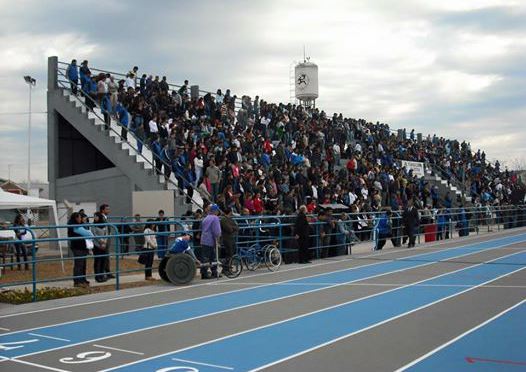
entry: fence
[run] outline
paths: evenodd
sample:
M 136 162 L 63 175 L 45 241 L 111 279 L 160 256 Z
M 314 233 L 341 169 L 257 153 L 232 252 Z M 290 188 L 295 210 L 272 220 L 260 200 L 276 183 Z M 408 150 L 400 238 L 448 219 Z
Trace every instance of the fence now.
M 112 250 L 105 254 L 97 254 L 97 258 L 107 258 L 114 262 L 114 268 L 105 273 L 115 275 L 115 289 L 120 290 L 122 276 L 132 273 L 144 272 L 144 268 L 123 269 L 120 261 L 134 256 L 139 252 L 130 249 L 130 239 L 137 245 L 137 238 L 144 238 L 145 234 L 141 231 L 145 224 L 156 226 L 158 231 L 153 234 L 160 243 L 156 254 L 163 255 L 176 237 L 189 233 L 193 235 L 192 244 L 194 249 L 199 250 L 200 220 L 192 219 L 170 218 L 160 221 L 153 221 L 156 216 L 144 217 L 139 221 L 134 220 L 135 217 L 113 217 L 108 223 L 71 225 L 16 227 L 2 229 L 21 233 L 24 229 L 32 238 L 0 240 L 0 249 L 3 261 L 0 265 L 6 277 L 18 265 L 27 265 L 31 267 L 31 280 L 10 282 L 0 279 L 0 286 L 6 288 L 23 285 L 31 286 L 33 301 L 36 301 L 37 284 L 96 277 L 95 274 L 81 275 L 64 275 L 53 278 L 38 278 L 39 267 L 54 262 L 68 262 L 93 258 L 88 254 L 56 258 L 47 258 L 37 257 L 37 247 L 54 242 L 66 241 L 69 245 L 73 240 L 85 240 L 87 237 L 38 238 L 38 231 L 82 227 L 90 228 L 101 227 L 106 229 L 106 233 L 93 239 L 109 239 Z M 478 234 L 485 230 L 489 232 L 526 226 L 526 206 L 485 207 L 434 211 L 420 210 L 420 225 L 416 235 L 417 242 L 439 239 L 451 239 L 457 236 L 465 236 L 473 232 Z M 368 242 L 375 247 L 379 240 L 378 225 L 382 212 L 363 212 L 358 214 L 344 213 L 327 214 L 325 218 L 309 215 L 311 257 L 322 258 L 347 254 L 351 254 L 351 246 L 359 242 Z M 271 243 L 276 245 L 283 254 L 285 263 L 295 262 L 298 248 L 293 233 L 296 216 L 238 216 L 234 218 L 240 228 L 236 236 L 237 247 L 262 246 Z M 400 246 L 407 235 L 404 231 L 401 211 L 392 211 L 390 217 L 392 229 L 390 235 L 382 238 L 392 239 L 393 246 Z M 14 251 L 29 248 L 31 259 L 20 260 L 20 253 L 14 263 Z M 6 262 L 10 255 L 12 262 Z M 438 229 L 429 229 L 438 225 Z

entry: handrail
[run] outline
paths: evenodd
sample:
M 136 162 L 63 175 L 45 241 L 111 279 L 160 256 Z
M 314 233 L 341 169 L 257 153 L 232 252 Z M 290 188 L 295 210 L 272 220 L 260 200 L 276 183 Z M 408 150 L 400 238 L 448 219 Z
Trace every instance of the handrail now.
M 463 186 L 461 181 L 457 178 L 456 174 L 452 172 L 450 172 L 450 177 L 447 181 L 457 188 L 463 193 L 465 193 L 464 186 Z M 435 173 L 446 174 L 448 174 L 447 170 L 443 168 L 443 167 L 436 163 L 427 162 L 428 166 L 430 166 Z
M 156 167 L 153 161 L 151 162 L 134 146 L 110 125 L 107 125 L 112 132 L 116 134 L 119 138 L 133 149 L 137 155 L 141 156 L 148 164 L 152 166 L 152 169 L 155 175 L 158 176 Z M 123 125 L 118 120 L 114 120 L 117 126 L 125 129 L 136 141 L 140 141 L 152 154 L 152 158 L 156 158 L 158 160 L 165 166 L 169 166 L 172 171 L 172 165 L 167 163 L 150 149 L 147 143 L 143 142 L 137 138 L 134 132 Z M 181 190 L 190 201 L 199 208 L 204 208 L 201 206 L 189 196 L 187 191 L 181 186 L 175 184 L 169 177 L 165 177 L 166 182 L 169 182 L 176 187 L 176 190 Z M 94 110 L 90 110 L 82 100 L 77 95 L 71 95 L 86 108 L 87 112 L 91 112 L 100 120 L 105 124 L 105 120 L 98 115 Z M 83 93 L 84 97 L 90 100 L 94 103 L 95 107 L 99 107 L 97 101 L 79 87 L 78 90 Z M 57 83 L 64 89 L 69 90 L 69 87 L 63 85 L 63 81 L 57 79 Z M 70 84 L 71 82 L 68 77 L 62 71 L 58 70 L 56 71 L 68 80 Z M 197 188 L 194 188 L 194 192 L 198 192 L 204 202 L 205 199 Z M 184 181 L 191 184 L 184 176 L 180 176 Z

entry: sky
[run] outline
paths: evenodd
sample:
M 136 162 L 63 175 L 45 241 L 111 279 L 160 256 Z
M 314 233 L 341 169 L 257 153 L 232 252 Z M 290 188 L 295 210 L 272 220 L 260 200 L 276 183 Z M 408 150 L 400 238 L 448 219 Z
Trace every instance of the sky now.
M 294 62 L 302 60 L 304 44 L 308 55 L 319 67 L 319 96 L 317 106 L 330 114 L 337 112 L 349 117 L 389 123 L 392 129 L 413 128 L 418 132 L 469 141 L 474 149 L 481 148 L 492 161 L 497 159 L 512 168 L 526 164 L 526 0 L 432 0 L 256 1 L 199 1 L 126 1 L 106 0 L 88 8 L 86 2 L 0 0 L 0 178 L 7 178 L 11 168 L 11 179 L 25 182 L 27 175 L 28 119 L 29 89 L 22 76 L 30 75 L 38 80 L 32 94 L 31 180 L 47 181 L 47 132 L 46 111 L 47 57 L 58 56 L 60 61 L 89 59 L 91 66 L 125 73 L 134 65 L 139 66 L 139 72 L 166 75 L 171 83 L 180 83 L 186 79 L 206 90 L 230 89 L 237 95 L 258 95 L 269 102 L 290 102 L 289 75 Z

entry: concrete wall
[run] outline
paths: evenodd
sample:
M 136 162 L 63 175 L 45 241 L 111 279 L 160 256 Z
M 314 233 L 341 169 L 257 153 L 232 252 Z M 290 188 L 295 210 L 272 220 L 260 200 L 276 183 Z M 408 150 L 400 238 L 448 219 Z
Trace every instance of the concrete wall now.
M 164 191 L 137 191 L 132 193 L 133 214 L 140 214 L 143 216 L 157 216 L 159 210 L 164 210 L 166 216 L 174 216 L 176 212 L 174 204 L 174 190 L 166 190 Z
M 128 177 L 121 172 L 118 168 L 112 168 L 63 178 L 56 180 L 56 199 L 61 201 L 66 200 L 77 203 L 82 202 L 95 202 L 99 206 L 104 203 L 110 204 L 111 211 L 111 215 L 118 216 L 130 216 L 132 213 L 132 198 L 133 186 Z

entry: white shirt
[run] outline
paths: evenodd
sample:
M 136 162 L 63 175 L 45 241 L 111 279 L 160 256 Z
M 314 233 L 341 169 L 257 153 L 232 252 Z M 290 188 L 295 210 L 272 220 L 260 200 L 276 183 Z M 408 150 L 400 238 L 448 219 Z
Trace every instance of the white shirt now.
M 154 120 L 150 120 L 149 124 L 150 132 L 153 133 L 158 133 L 158 128 L 157 124 Z
M 125 83 L 126 84 L 124 84 L 126 88 L 133 87 L 131 88 L 135 88 L 135 83 L 134 79 L 128 77 L 127 79 L 126 77 Z
M 362 152 L 362 147 L 358 142 L 355 146 L 355 151 L 360 152 Z
M 200 159 L 196 157 L 195 159 L 194 157 L 194 166 L 197 168 L 203 168 L 203 159 Z
M 318 198 L 318 193 L 317 189 L 313 184 L 312 186 L 313 198 L 319 199 Z
M 261 120 L 261 124 L 266 125 L 264 126 L 268 126 L 269 125 L 271 120 L 265 117 L 264 116 Z
M 157 248 L 156 236 L 154 235 L 155 233 L 154 231 L 148 228 L 147 227 L 144 231 L 145 237 L 145 248 L 148 249 L 153 249 Z

